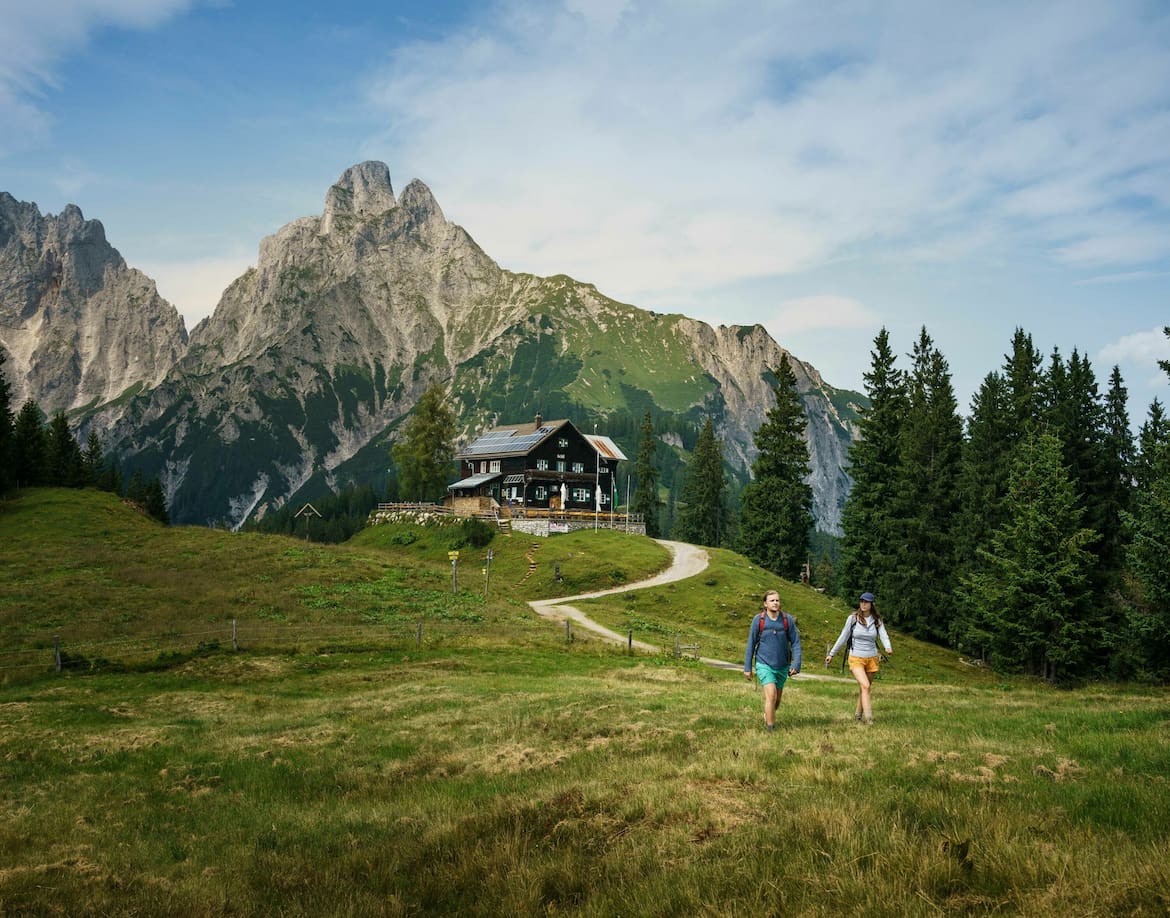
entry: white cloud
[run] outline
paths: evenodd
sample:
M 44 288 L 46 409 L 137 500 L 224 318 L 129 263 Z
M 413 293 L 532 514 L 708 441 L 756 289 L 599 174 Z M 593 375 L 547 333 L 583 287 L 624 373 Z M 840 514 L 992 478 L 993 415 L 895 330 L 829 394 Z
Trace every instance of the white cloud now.
M 597 29 L 580 30 L 581 2 L 556 7 L 504 2 L 488 8 L 468 31 L 398 50 L 391 67 L 373 81 L 369 98 L 388 125 L 374 145 L 392 161 L 425 164 L 426 179 L 454 214 L 503 265 L 537 272 L 568 271 L 628 300 L 641 291 L 691 288 L 807 269 L 844 254 L 875 250 L 891 257 L 961 258 L 974 252 L 1046 251 L 1059 260 L 1098 265 L 1139 265 L 1168 255 L 1165 221 L 1131 214 L 1136 202 L 1170 194 L 1155 180 L 1170 171 L 1170 119 L 1157 114 L 1170 106 L 1170 25 L 1137 2 L 943 4 L 783 6 L 752 0 L 714 4 L 624 3 L 614 0 L 591 17 Z
M 1117 363 L 1146 364 L 1156 366 L 1158 360 L 1170 360 L 1170 339 L 1164 334 L 1162 326 L 1150 330 L 1127 335 L 1107 345 L 1100 351 L 1099 360 L 1103 363 Z
M 190 332 L 198 322 L 213 312 L 227 287 L 248 269 L 250 261 L 243 257 L 221 257 L 186 261 L 152 262 L 136 265 L 143 273 L 155 280 L 160 296 L 172 303 L 183 315 L 186 328 Z
M 781 338 L 797 333 L 817 329 L 860 329 L 877 328 L 881 323 L 879 317 L 866 305 L 849 297 L 829 295 L 817 295 L 784 301 L 764 322 L 774 336 Z
M 1151 280 L 1155 280 L 1161 278 L 1170 277 L 1170 271 L 1134 271 L 1132 272 L 1121 272 L 1088 278 L 1077 282 L 1080 285 L 1112 284 Z

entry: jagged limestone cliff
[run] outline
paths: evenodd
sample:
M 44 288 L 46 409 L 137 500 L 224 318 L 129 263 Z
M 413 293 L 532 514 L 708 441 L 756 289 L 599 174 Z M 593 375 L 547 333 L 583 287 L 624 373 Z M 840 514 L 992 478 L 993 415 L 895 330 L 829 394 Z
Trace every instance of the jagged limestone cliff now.
M 111 401 L 128 392 L 157 384 L 185 350 L 187 337 L 182 318 L 173 306 L 159 296 L 153 281 L 128 265 L 106 239 L 101 222 L 85 219 L 77 207 L 69 205 L 57 216 L 42 216 L 35 204 L 18 202 L 7 192 L 0 192 L 0 343 L 10 358 L 5 370 L 17 405 L 32 397 L 47 414 Z

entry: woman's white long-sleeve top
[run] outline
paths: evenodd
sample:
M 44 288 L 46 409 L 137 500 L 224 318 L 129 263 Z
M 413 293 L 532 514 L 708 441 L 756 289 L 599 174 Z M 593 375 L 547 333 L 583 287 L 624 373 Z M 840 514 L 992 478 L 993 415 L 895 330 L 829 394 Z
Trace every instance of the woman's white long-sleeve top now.
M 887 653 L 892 653 L 892 647 L 883 623 L 875 627 L 872 617 L 862 624 L 855 613 L 851 613 L 847 619 L 839 637 L 828 655 L 835 656 L 840 649 L 846 645 L 852 632 L 852 645 L 849 652 L 853 656 L 865 658 L 878 656 L 877 642 L 880 639 Z

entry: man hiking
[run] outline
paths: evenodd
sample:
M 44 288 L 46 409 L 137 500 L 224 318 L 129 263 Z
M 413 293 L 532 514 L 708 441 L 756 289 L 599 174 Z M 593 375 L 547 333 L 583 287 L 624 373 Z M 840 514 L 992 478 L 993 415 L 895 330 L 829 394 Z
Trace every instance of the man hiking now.
M 770 733 L 776 729 L 775 716 L 788 677 L 799 673 L 801 666 L 801 643 L 795 620 L 781 611 L 779 592 L 770 589 L 765 595 L 763 610 L 754 617 L 748 634 L 745 652 L 744 675 L 749 681 L 754 671 L 764 693 L 764 717 L 766 728 Z

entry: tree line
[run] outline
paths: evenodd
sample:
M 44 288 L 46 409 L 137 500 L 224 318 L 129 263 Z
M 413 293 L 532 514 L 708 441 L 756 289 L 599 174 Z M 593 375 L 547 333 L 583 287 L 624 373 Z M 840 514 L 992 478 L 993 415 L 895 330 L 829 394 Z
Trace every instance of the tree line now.
M 8 355 L 0 348 L 0 496 L 17 488 L 38 486 L 76 488 L 91 487 L 116 493 L 139 505 L 147 514 L 165 524 L 169 519 L 164 492 L 157 477 L 146 479 L 137 468 L 127 480 L 115 461 L 104 454 L 97 433 L 91 431 L 84 450 L 75 437 L 62 410 L 49 419 L 34 400 L 28 399 L 14 414 L 11 401 L 12 391 L 3 368 Z
M 814 584 L 851 599 L 866 589 L 877 594 L 885 619 L 905 633 L 953 648 L 1001 671 L 1029 673 L 1055 682 L 1090 677 L 1164 680 L 1170 677 L 1170 613 L 1163 607 L 1170 581 L 1170 423 L 1156 398 L 1136 438 L 1132 435 L 1124 381 L 1115 365 L 1102 393 L 1089 360 L 1075 349 L 1067 359 L 1057 350 L 1043 356 L 1025 331 L 1017 328 L 1002 367 L 984 377 L 965 420 L 959 414 L 948 363 L 923 327 L 902 369 L 884 328 L 876 337 L 864 383 L 869 401 L 850 452 L 852 488 L 843 513 L 841 539 L 812 532 L 803 418 L 791 373 L 780 367 L 773 373 L 777 404 L 754 437 L 759 454 L 734 521 L 724 482 L 722 450 L 707 422 L 692 456 L 671 534 L 674 538 L 736 549 L 763 567 L 791 580 L 810 575 Z M 636 465 L 640 491 L 634 502 L 650 519 L 661 520 L 664 506 L 653 485 L 653 435 L 646 429 Z M 821 557 L 807 568 L 814 543 Z M 1170 375 L 1170 361 L 1158 363 Z

